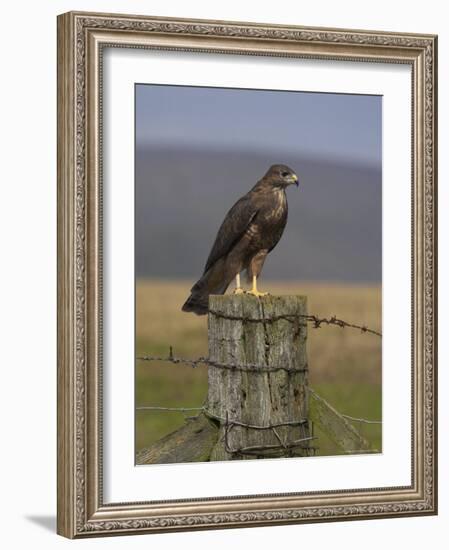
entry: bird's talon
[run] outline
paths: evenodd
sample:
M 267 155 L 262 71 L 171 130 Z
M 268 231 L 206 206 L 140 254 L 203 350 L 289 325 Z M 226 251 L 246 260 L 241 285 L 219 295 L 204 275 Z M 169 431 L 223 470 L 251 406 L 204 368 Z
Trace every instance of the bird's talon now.
M 236 288 L 235 290 L 234 288 L 233 294 L 236 295 L 240 295 L 245 294 L 245 291 L 241 288 Z

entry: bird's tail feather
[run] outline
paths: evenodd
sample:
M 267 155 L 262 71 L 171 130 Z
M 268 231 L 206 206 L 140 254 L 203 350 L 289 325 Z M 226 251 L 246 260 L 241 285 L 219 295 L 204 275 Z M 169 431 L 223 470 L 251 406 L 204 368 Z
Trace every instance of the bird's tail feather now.
M 193 312 L 200 316 L 208 313 L 208 303 L 210 294 L 223 294 L 225 293 L 230 281 L 214 281 L 216 273 L 214 266 L 205 273 L 194 285 L 191 290 L 191 294 L 182 307 L 182 311 L 189 312 Z
M 186 301 L 182 307 L 182 311 L 187 312 L 192 312 L 198 315 L 204 315 L 208 313 L 208 298 L 209 294 L 201 293 L 192 293 Z

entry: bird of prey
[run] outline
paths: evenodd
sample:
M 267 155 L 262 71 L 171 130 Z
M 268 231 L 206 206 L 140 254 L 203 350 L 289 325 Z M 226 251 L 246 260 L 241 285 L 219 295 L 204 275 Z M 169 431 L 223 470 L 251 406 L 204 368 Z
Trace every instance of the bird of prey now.
M 257 279 L 260 274 L 267 255 L 279 242 L 287 222 L 288 209 L 285 189 L 292 184 L 298 185 L 298 177 L 287 165 L 277 164 L 270 167 L 265 176 L 256 183 L 252 189 L 235 203 L 224 218 L 206 263 L 202 277 L 192 287 L 190 295 L 181 310 L 201 315 L 208 313 L 208 298 L 210 294 L 224 294 L 231 281 L 236 277 L 236 294 L 245 293 L 240 284 L 240 273 L 246 269 L 249 281 L 252 281 L 252 289 L 248 292 L 257 297 L 265 295 L 257 290 Z

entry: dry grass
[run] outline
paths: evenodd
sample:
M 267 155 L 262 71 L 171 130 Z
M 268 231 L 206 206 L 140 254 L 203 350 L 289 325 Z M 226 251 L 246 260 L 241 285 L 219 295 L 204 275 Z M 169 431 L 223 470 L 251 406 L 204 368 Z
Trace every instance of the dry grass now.
M 324 326 L 318 330 L 310 327 L 308 337 L 308 353 L 311 385 L 343 413 L 359 416 L 381 417 L 381 339 L 373 335 L 361 333 L 357 330 L 332 326 Z M 168 354 L 169 345 L 173 346 L 176 355 L 190 357 L 207 355 L 207 317 L 182 312 L 180 308 L 187 297 L 191 282 L 174 281 L 139 280 L 136 285 L 136 343 L 137 353 Z M 304 283 L 262 283 L 260 289 L 275 294 L 299 294 L 307 296 L 309 313 L 327 317 L 334 315 L 349 322 L 366 326 L 381 332 L 381 290 L 379 286 L 368 286 Z M 165 406 L 201 406 L 206 392 L 205 369 L 200 368 L 195 370 L 182 366 L 137 362 L 136 373 L 136 394 L 137 404 Z M 176 413 L 142 413 L 137 414 L 136 431 L 136 450 L 151 443 L 177 427 L 184 420 Z M 378 448 L 380 444 L 380 429 L 375 439 Z M 326 452 L 333 452 L 330 447 Z
M 180 309 L 188 294 L 190 283 L 140 280 L 136 285 L 136 328 L 137 348 L 139 352 L 167 352 L 170 345 L 174 346 L 177 353 L 191 357 L 207 354 L 207 317 L 184 313 Z M 336 378 L 340 379 L 349 370 L 352 379 L 375 383 L 380 383 L 381 370 L 380 365 L 381 341 L 378 337 L 367 334 L 360 334 L 357 330 L 323 326 L 319 329 L 309 328 L 308 345 L 310 370 L 312 379 L 316 381 L 332 381 Z M 362 325 L 381 331 L 381 293 L 379 287 L 352 286 L 307 283 L 299 284 L 278 284 L 266 284 L 271 294 L 301 294 L 307 296 L 309 313 L 327 317 L 335 315 L 347 321 Z

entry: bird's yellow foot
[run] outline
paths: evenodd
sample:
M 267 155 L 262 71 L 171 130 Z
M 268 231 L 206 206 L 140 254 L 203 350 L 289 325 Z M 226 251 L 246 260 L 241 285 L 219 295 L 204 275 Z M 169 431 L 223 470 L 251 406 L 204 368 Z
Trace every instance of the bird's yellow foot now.
M 259 292 L 257 289 L 257 277 L 253 275 L 252 282 L 252 286 L 251 290 L 247 292 L 247 293 L 252 295 L 256 297 L 263 297 L 268 295 L 268 293 Z
M 245 293 L 245 291 L 241 288 L 235 288 L 233 292 L 234 295 L 240 295 Z
M 260 292 L 256 289 L 252 289 L 248 291 L 245 293 L 250 294 L 256 297 L 262 297 L 267 296 L 270 294 L 266 292 Z

